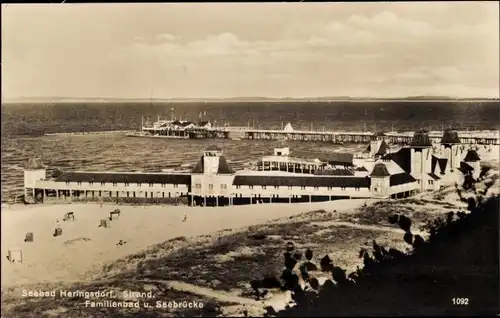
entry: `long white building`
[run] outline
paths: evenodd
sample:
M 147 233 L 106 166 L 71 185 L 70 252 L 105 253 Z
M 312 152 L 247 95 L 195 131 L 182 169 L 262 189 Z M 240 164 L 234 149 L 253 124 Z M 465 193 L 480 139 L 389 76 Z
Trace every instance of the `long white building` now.
M 107 200 L 121 202 L 146 202 L 169 203 L 182 201 L 186 204 L 211 206 L 276 202 L 300 202 L 323 201 L 350 198 L 394 198 L 407 197 L 419 192 L 439 190 L 441 176 L 458 169 L 478 175 L 480 158 L 472 149 L 465 155 L 455 130 L 446 130 L 439 145 L 432 145 L 426 131 L 417 131 L 410 146 L 394 150 L 385 142 L 383 134 L 376 134 L 365 152 L 358 154 L 352 154 L 290 151 L 288 147 L 276 148 L 272 154 L 262 157 L 253 170 L 234 171 L 228 163 L 221 149 L 215 146 L 206 149 L 195 167 L 189 172 L 156 172 L 152 173 L 136 172 L 59 172 L 48 176 L 46 167 L 38 159 L 30 159 L 24 172 L 25 201 L 33 203 L 60 201 L 78 201 Z

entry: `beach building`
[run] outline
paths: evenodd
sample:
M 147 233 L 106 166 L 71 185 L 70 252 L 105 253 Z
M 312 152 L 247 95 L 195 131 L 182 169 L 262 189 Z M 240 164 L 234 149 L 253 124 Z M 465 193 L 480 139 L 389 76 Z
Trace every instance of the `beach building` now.
M 450 130 L 444 134 L 440 144 L 433 145 L 426 130 L 416 131 L 410 145 L 397 149 L 391 148 L 384 138 L 384 133 L 376 133 L 365 151 L 359 154 L 291 151 L 288 147 L 275 148 L 272 154 L 263 156 L 251 170 L 234 171 L 225 157 L 221 148 L 212 146 L 205 149 L 199 161 L 190 172 L 85 172 L 81 171 L 67 172 L 57 171 L 48 177 L 47 169 L 39 159 L 30 159 L 24 171 L 25 201 L 30 202 L 49 202 L 55 200 L 113 200 L 125 202 L 143 202 L 170 203 L 183 199 L 185 204 L 211 206 L 281 202 L 288 203 L 322 201 L 351 198 L 399 198 L 411 196 L 419 192 L 440 190 L 440 177 L 456 169 L 465 169 L 478 177 L 480 158 L 475 151 L 469 150 L 464 158 L 456 131 Z

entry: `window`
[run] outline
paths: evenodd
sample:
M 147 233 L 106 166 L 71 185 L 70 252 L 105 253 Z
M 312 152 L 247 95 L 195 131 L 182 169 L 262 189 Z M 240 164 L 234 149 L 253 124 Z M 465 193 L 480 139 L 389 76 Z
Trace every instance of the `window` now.
M 341 190 L 344 191 L 346 190 L 346 187 L 341 187 Z
M 305 190 L 307 188 L 305 186 L 301 186 L 301 190 Z
M 274 186 L 275 189 L 279 189 L 279 186 Z
M 93 186 L 93 182 L 89 182 L 89 185 Z
M 265 191 L 266 187 L 265 184 L 264 186 L 263 184 L 262 189 L 264 189 Z
M 80 186 L 82 185 L 82 182 L 77 182 L 77 185 Z
M 165 183 L 161 183 L 161 187 L 165 187 Z
M 117 185 L 117 183 L 113 183 L 113 187 L 116 187 Z
M 196 185 L 195 183 L 195 188 L 197 189 L 201 189 L 201 184 L 197 183 Z
M 101 186 L 105 186 L 105 182 L 101 182 Z
M 378 192 L 378 188 L 374 188 L 375 193 L 377 190 Z
M 249 188 L 251 190 L 253 190 L 253 185 L 250 185 Z
M 137 183 L 137 187 L 141 187 L 141 183 Z
M 327 190 L 331 191 L 332 189 L 332 187 L 327 187 Z
M 428 184 L 431 185 L 433 185 L 433 180 L 428 180 Z
M 153 183 L 149 183 L 149 187 L 153 187 L 154 184 Z
M 128 181 L 127 183 L 126 181 L 125 186 L 128 187 L 129 185 Z
M 66 181 L 66 185 L 69 186 L 70 182 L 68 181 Z
M 209 190 L 213 190 L 213 184 L 209 184 Z
M 288 189 L 291 190 L 294 188 L 292 186 L 288 186 Z
M 418 184 L 420 184 L 422 182 L 419 180 L 417 180 Z
M 359 187 L 355 187 L 355 191 L 360 191 L 360 188 Z
M 319 187 L 315 186 L 314 189 L 316 191 L 320 190 L 319 189 Z
M 236 185 L 236 189 L 240 189 L 242 187 L 240 185 Z
M 174 184 L 174 188 L 178 188 L 178 184 Z
M 222 190 L 227 189 L 227 184 L 221 184 L 221 189 L 224 189 Z

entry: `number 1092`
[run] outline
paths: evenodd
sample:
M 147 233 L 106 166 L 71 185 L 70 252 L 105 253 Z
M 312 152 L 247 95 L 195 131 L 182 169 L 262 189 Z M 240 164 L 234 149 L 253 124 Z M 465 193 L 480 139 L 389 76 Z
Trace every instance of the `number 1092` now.
M 453 298 L 452 301 L 453 305 L 458 305 L 467 306 L 469 303 L 469 299 L 467 298 Z

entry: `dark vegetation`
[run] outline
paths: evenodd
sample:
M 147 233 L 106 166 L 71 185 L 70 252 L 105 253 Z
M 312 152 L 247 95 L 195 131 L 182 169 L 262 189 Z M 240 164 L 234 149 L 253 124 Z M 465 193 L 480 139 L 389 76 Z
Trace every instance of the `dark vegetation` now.
M 246 231 L 227 234 L 216 239 L 196 246 L 183 241 L 171 242 L 179 247 L 168 254 L 161 257 L 153 258 L 146 257 L 146 253 L 137 254 L 124 261 L 110 265 L 104 269 L 109 272 L 105 277 L 113 279 L 136 279 L 177 280 L 216 290 L 244 289 L 244 294 L 251 291 L 244 286 L 250 272 L 253 278 L 273 277 L 281 271 L 281 262 L 278 258 L 286 241 L 294 240 L 295 244 L 305 248 L 318 248 L 325 246 L 319 252 L 325 252 L 334 245 L 341 249 L 345 249 L 361 237 L 369 238 L 372 232 L 368 230 L 339 227 L 331 228 L 326 228 L 313 224 L 309 221 L 294 221 L 296 222 L 253 226 Z M 124 271 L 125 266 L 135 261 L 137 265 Z M 250 253 L 238 253 L 242 248 L 249 249 Z M 169 249 L 173 246 L 169 242 L 169 246 L 165 245 L 160 249 Z M 317 215 L 315 219 L 321 220 L 321 216 Z
M 466 199 L 459 193 L 461 200 L 468 203 L 467 212 L 449 212 L 445 217 L 426 222 L 423 228 L 430 232 L 427 241 L 418 235 L 412 234 L 412 219 L 400 214 L 394 214 L 388 217 L 389 223 L 396 224 L 405 231 L 403 240 L 413 247 L 412 252 L 405 253 L 392 248 L 388 250 L 373 241 L 373 250 L 371 254 L 365 249 L 361 250 L 359 256 L 363 258 L 364 266 L 349 275 L 326 255 L 320 262 L 321 271 L 329 273 L 333 279 L 328 280 L 320 287 L 316 278 L 311 278 L 303 263 L 300 267 L 300 275 L 294 269 L 299 262 L 291 242 L 287 243 L 284 261 L 285 268 L 278 282 L 265 278 L 272 283 L 265 287 L 263 282 L 251 281 L 258 298 L 267 292 L 261 288 L 278 288 L 291 291 L 295 305 L 277 313 L 269 306 L 267 315 L 283 317 L 382 315 L 493 315 L 499 312 L 499 241 L 498 220 L 500 196 L 493 196 L 486 200 L 482 199 L 494 182 L 486 182 L 484 191 L 476 196 Z M 466 298 L 467 305 L 453 303 L 456 298 Z M 299 285 L 299 275 L 307 282 L 306 287 Z M 463 190 L 472 189 L 468 185 L 471 181 L 465 180 Z M 479 181 L 472 179 L 472 185 Z M 312 251 L 308 250 L 306 254 L 312 255 Z

